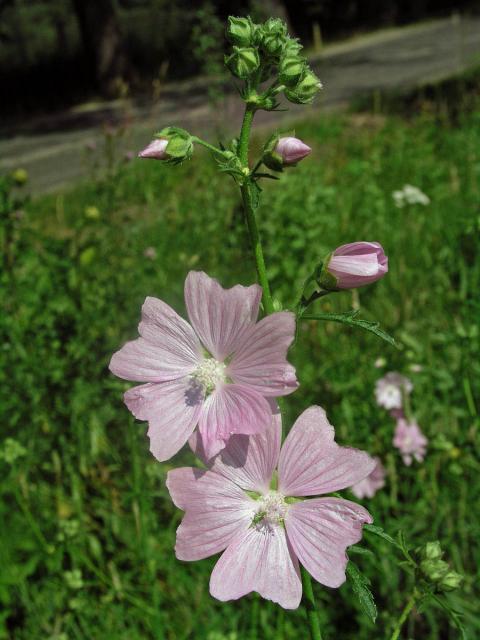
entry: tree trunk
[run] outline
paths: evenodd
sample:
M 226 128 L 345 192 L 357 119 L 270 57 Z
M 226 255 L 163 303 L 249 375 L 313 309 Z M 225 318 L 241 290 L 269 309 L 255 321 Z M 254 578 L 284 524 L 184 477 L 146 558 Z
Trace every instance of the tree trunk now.
M 118 80 L 125 80 L 128 76 L 129 66 L 119 23 L 116 12 L 115 0 L 72 0 L 73 5 L 78 21 L 85 53 L 98 90 L 106 97 L 114 97 L 118 92 Z

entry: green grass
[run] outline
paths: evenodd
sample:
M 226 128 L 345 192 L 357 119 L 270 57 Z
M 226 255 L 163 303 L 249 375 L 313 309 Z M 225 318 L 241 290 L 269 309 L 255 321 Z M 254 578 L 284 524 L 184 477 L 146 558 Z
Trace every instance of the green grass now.
M 120 399 L 128 385 L 108 374 L 107 361 L 123 342 L 134 337 L 144 296 L 157 295 L 183 313 L 183 282 L 189 269 L 203 269 L 226 285 L 254 282 L 255 274 L 234 182 L 219 174 L 206 154 L 200 152 L 181 168 L 166 168 L 155 162 L 135 162 L 106 184 L 93 181 L 63 196 L 42 198 L 27 205 L 25 219 L 16 225 L 17 245 L 13 271 L 2 276 L 0 405 L 4 438 L 12 437 L 26 449 L 12 464 L 1 458 L 0 521 L 0 638 L 65 640 L 76 639 L 141 640 L 149 638 L 218 640 L 307 638 L 304 611 L 286 612 L 254 595 L 225 605 L 208 596 L 208 578 L 215 559 L 188 564 L 174 559 L 175 530 L 182 516 L 169 499 L 164 482 L 168 469 L 194 461 L 187 449 L 167 464 L 157 463 L 149 453 L 145 423 L 135 423 Z M 360 447 L 382 458 L 388 470 L 387 486 L 365 505 L 390 535 L 402 529 L 411 547 L 439 538 L 454 569 L 466 575 L 464 587 L 447 598 L 462 614 L 471 639 L 480 636 L 480 625 L 474 602 L 478 600 L 479 526 L 478 398 L 473 397 L 480 372 L 478 323 L 480 270 L 478 259 L 480 160 L 480 111 L 462 116 L 454 127 L 427 114 L 408 120 L 364 115 L 322 118 L 299 124 L 295 132 L 315 149 L 310 157 L 276 183 L 265 184 L 260 220 L 273 295 L 284 308 L 293 302 L 300 286 L 317 261 L 337 245 L 361 239 L 381 241 L 391 259 L 389 276 L 370 288 L 329 296 L 317 310 L 344 310 L 359 306 L 365 319 L 378 319 L 398 342 L 397 350 L 371 335 L 332 323 L 303 323 L 292 358 L 299 374 L 301 388 L 286 401 L 289 422 L 313 402 L 325 406 L 340 443 Z M 355 556 L 356 563 L 369 578 L 379 611 L 375 627 L 362 613 L 349 583 L 335 591 L 314 584 L 325 639 L 386 639 L 412 591 L 412 578 L 398 565 L 399 557 L 388 544 L 367 533 L 362 544 L 375 555 Z M 380 355 L 388 361 L 385 370 L 400 370 L 413 379 L 412 409 L 430 441 L 425 463 L 406 468 L 391 445 L 394 421 L 374 403 L 373 388 L 382 371 L 373 366 Z M 440 609 L 430 607 L 411 616 L 402 637 L 433 639 L 460 637 Z M 396 209 L 390 193 L 407 182 L 418 186 L 431 197 L 431 206 Z M 99 221 L 86 221 L 83 209 L 94 204 L 102 212 Z M 149 245 L 157 249 L 155 261 L 142 256 Z M 421 364 L 422 372 L 411 373 L 410 364 Z

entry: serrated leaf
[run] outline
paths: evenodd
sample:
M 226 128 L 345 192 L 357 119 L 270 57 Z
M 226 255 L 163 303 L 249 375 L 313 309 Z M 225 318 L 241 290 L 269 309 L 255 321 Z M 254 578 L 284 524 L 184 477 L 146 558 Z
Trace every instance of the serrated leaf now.
M 357 310 L 351 310 L 343 313 L 322 313 L 311 315 L 303 315 L 301 319 L 310 320 L 319 320 L 339 322 L 340 323 L 361 328 L 372 333 L 381 338 L 390 344 L 395 346 L 395 339 L 392 337 L 382 329 L 377 321 L 369 321 L 357 318 L 359 311 Z
M 401 547 L 397 541 L 389 535 L 381 527 L 374 525 L 368 524 L 363 526 L 363 530 L 371 533 L 377 536 L 382 538 L 390 543 L 396 547 L 401 549 Z
M 373 552 L 369 549 L 355 545 L 349 547 L 349 553 L 353 553 L 359 555 L 365 555 L 369 556 L 374 557 L 374 556 Z
M 370 580 L 362 574 L 356 565 L 350 560 L 347 565 L 346 572 L 352 586 L 352 588 L 358 599 L 363 612 L 368 616 L 371 621 L 375 623 L 377 616 L 377 610 L 373 596 L 369 588 Z

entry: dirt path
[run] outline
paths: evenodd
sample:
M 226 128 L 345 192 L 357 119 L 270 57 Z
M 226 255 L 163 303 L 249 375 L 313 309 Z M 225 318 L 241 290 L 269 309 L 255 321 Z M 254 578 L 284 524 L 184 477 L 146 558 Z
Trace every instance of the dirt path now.
M 200 79 L 188 83 L 166 86 L 158 103 L 154 107 L 150 105 L 118 103 L 84 106 L 58 116 L 37 120 L 26 124 L 21 131 L 0 133 L 0 173 L 22 165 L 29 173 L 32 193 L 42 193 L 56 190 L 70 184 L 85 175 L 85 145 L 89 142 L 103 142 L 101 124 L 107 121 L 118 121 L 126 117 L 130 124 L 122 146 L 124 151 L 139 149 L 149 141 L 152 132 L 168 124 L 175 124 L 194 131 L 205 133 L 217 122 L 228 122 L 231 127 L 237 127 L 241 118 L 241 106 L 236 96 L 228 92 L 221 109 L 212 110 L 206 100 L 204 81 Z M 258 113 L 258 121 L 265 124 L 295 118 L 301 110 L 302 116 L 345 106 L 355 97 L 379 89 L 395 89 L 406 91 L 420 85 L 445 79 L 480 63 L 480 18 L 455 17 L 412 26 L 387 30 L 327 47 L 311 61 L 324 85 L 323 95 L 314 106 L 300 109 L 291 104 L 288 112 L 280 114 Z

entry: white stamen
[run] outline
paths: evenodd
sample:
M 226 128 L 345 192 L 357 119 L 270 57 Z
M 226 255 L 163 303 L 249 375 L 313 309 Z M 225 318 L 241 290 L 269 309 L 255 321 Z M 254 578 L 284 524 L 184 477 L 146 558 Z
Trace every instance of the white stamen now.
M 288 509 L 288 505 L 285 501 L 284 496 L 280 493 L 276 491 L 271 491 L 258 500 L 258 506 L 252 524 L 259 529 L 270 529 L 272 525 L 282 524 Z
M 226 368 L 225 364 L 212 358 L 205 358 L 199 365 L 193 373 L 192 376 L 203 388 L 207 394 L 215 390 L 216 386 L 226 380 L 225 372 Z

